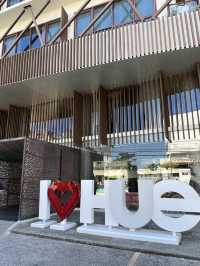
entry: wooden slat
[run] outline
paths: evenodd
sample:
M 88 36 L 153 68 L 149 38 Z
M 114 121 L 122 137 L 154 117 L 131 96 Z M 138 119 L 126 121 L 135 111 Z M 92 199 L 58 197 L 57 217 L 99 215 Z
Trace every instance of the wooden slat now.
M 161 106 L 161 110 L 162 128 L 164 132 L 166 139 L 170 141 L 170 137 L 168 129 L 169 125 L 170 127 L 169 114 L 169 110 L 168 106 L 167 95 L 165 85 L 163 74 L 161 74 L 159 79 L 160 83 L 160 92 Z
M 143 22 L 138 24 L 125 25 L 120 27 L 106 30 L 89 35 L 69 40 L 63 40 L 62 44 L 49 45 L 38 49 L 25 52 L 20 55 L 16 55 L 12 57 L 12 72 L 10 67 L 11 63 L 8 57 L 0 60 L 1 76 L 0 81 L 2 86 L 19 81 L 48 76 L 65 71 L 68 72 L 99 65 L 106 64 L 122 60 L 126 60 L 149 55 L 181 50 L 187 48 L 195 48 L 200 46 L 200 35 L 199 31 L 200 23 L 200 13 L 196 11 L 186 14 L 181 14 L 171 17 L 162 17 L 156 20 Z M 27 70 L 19 72 L 19 68 L 27 65 Z M 68 35 L 63 30 L 64 38 Z
M 75 91 L 74 98 L 74 140 L 73 140 L 75 145 L 77 146 L 81 146 L 82 144 L 83 125 L 82 121 L 83 107 L 83 100 L 82 95 L 81 95 L 76 92 Z
M 56 96 L 49 98 L 39 95 L 34 96 L 31 107 L 26 107 L 10 106 L 5 117 L 1 118 L 1 111 L 0 114 L 0 138 L 5 138 L 28 136 L 31 138 L 54 143 L 76 146 L 97 147 L 101 145 L 115 145 L 131 143 L 139 143 L 163 141 L 162 133 L 168 140 L 197 139 L 200 137 L 200 122 L 199 109 L 200 95 L 199 90 L 200 84 L 198 70 L 172 76 L 165 76 L 161 74 L 158 79 L 143 82 L 132 87 L 124 87 L 111 90 L 106 90 L 102 88 L 97 91 L 93 90 L 87 94 L 82 95 L 75 93 L 73 97 L 69 96 L 65 98 Z

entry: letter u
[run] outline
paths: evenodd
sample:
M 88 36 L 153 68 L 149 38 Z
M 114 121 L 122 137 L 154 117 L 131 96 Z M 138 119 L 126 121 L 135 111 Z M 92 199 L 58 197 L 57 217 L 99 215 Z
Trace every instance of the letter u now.
M 139 209 L 136 211 L 129 211 L 126 206 L 125 194 L 124 189 L 124 180 L 115 180 L 113 181 L 109 181 L 109 193 L 108 197 L 109 205 L 109 210 L 112 216 L 116 222 L 125 227 L 131 229 L 135 229 L 140 228 L 146 225 L 151 219 L 153 215 L 153 190 L 154 184 L 153 180 L 138 180 L 139 196 Z

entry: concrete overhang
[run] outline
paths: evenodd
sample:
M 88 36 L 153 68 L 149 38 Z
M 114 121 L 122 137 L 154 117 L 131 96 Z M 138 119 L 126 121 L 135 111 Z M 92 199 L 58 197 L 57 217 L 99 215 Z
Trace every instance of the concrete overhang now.
M 146 80 L 150 80 L 157 77 L 161 71 L 166 75 L 171 75 L 190 71 L 196 68 L 196 64 L 200 61 L 200 47 L 197 48 L 190 48 L 172 52 L 168 52 L 126 60 L 122 60 L 117 62 L 84 69 L 51 75 L 45 78 L 41 78 L 33 79 L 0 87 L 0 109 L 7 109 L 9 105 L 26 106 L 30 105 L 34 96 L 41 96 L 41 101 L 44 95 L 46 97 L 52 97 L 59 96 L 61 97 L 73 95 L 74 91 L 85 93 L 98 89 L 99 87 L 103 87 L 106 89 L 111 89 L 119 87 L 127 86 L 136 84 Z

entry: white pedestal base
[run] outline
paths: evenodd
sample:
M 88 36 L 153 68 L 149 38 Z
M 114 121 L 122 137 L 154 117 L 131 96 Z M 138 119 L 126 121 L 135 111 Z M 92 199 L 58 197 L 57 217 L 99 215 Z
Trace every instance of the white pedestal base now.
M 31 224 L 31 228 L 36 228 L 43 229 L 47 228 L 53 224 L 57 223 L 55 222 L 57 221 L 48 220 L 46 221 L 40 221 L 32 223 Z
M 77 224 L 72 222 L 67 222 L 67 220 L 63 220 L 61 223 L 57 223 L 50 226 L 51 231 L 52 230 L 65 231 L 66 231 L 71 229 L 77 226 Z
M 168 244 L 179 245 L 181 241 L 181 234 L 179 233 L 173 233 L 165 231 L 150 230 L 142 229 L 137 230 L 133 231 L 125 229 L 126 228 L 114 227 L 110 228 L 104 225 L 100 225 L 94 224 L 96 225 L 84 225 L 77 228 L 77 232 L 79 233 L 95 235 L 100 236 L 117 238 L 133 240 L 142 241 L 147 241 L 157 243 Z

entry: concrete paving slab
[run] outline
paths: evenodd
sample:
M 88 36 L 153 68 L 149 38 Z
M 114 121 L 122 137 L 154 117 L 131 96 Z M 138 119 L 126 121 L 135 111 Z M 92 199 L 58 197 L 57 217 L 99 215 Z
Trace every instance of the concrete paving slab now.
M 4 234 L 6 234 L 8 229 L 13 225 L 13 222 L 9 221 L 2 221 L 1 219 L 0 224 L 0 238 L 4 236 L 6 235 Z
M 197 261 L 187 260 L 183 258 L 176 258 L 172 257 L 160 256 L 145 254 L 139 254 L 135 253 L 130 260 L 128 266 L 147 266 L 145 265 L 152 266 L 164 266 L 168 265 L 173 266 L 200 266 L 200 261 Z
M 128 251 L 120 251 L 115 249 L 77 244 L 66 242 L 47 239 L 41 239 L 34 237 L 21 235 L 11 234 L 2 240 L 0 237 L 0 251 L 1 257 L 0 262 L 0 266 L 109 266 L 127 266 L 129 261 L 132 256 L 132 252 Z
M 178 258 L 163 256 L 145 254 L 129 251 L 88 245 L 78 244 L 48 239 L 42 239 L 35 237 L 16 234 L 11 234 L 3 239 L 0 238 L 0 253 L 1 255 L 0 266 L 81 266 L 146 266 L 200 266 L 200 261 L 188 260 L 182 258 Z
M 57 231 L 56 232 L 49 229 L 37 229 L 31 228 L 29 223 L 24 223 L 17 226 L 12 232 L 20 234 L 35 236 L 43 238 L 47 238 L 61 240 L 71 242 L 84 244 L 96 246 L 107 247 L 124 250 L 127 250 L 135 252 L 139 252 L 169 256 L 191 259 L 200 260 L 200 254 L 199 250 L 200 242 L 200 226 L 198 226 L 191 231 L 184 233 L 182 242 L 180 246 L 175 246 L 171 245 L 143 242 L 131 240 L 114 239 L 114 238 L 94 236 L 90 235 L 85 235 L 77 233 L 75 228 L 64 233 Z M 95 215 L 95 222 L 99 224 L 104 224 L 104 214 L 98 211 Z M 79 223 L 79 212 L 75 211 L 68 221 L 70 221 Z M 156 226 L 152 223 L 147 226 L 147 228 L 155 229 Z

